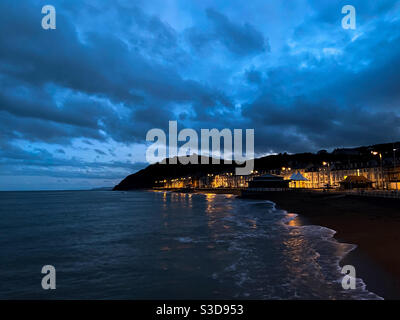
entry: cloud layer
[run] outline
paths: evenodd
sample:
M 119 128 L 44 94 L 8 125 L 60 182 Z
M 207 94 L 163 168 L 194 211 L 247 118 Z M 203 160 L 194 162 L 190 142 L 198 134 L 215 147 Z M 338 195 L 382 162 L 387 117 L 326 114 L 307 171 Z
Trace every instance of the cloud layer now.
M 315 151 L 319 149 L 377 143 L 398 140 L 399 130 L 400 72 L 400 7 L 396 2 L 383 0 L 378 2 L 352 1 L 357 11 L 357 30 L 344 30 L 341 26 L 343 0 L 327 3 L 301 0 L 295 3 L 278 1 L 230 1 L 229 5 L 206 0 L 200 1 L 53 1 L 57 12 L 57 30 L 42 30 L 41 23 L 43 1 L 17 1 L 5 0 L 0 3 L 0 174 L 0 189 L 10 189 L 9 177 L 17 177 L 12 189 L 53 187 L 59 181 L 61 188 L 71 188 L 114 184 L 125 175 L 145 166 L 145 139 L 147 130 L 154 128 L 167 128 L 169 120 L 178 120 L 181 128 L 255 128 L 256 153 Z

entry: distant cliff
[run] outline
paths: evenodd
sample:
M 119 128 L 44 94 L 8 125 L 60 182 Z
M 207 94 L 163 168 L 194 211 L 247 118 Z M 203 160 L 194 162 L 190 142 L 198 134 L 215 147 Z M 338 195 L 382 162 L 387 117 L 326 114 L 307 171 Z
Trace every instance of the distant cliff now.
M 223 160 L 220 164 L 212 164 L 212 158 L 209 158 L 209 164 L 201 164 L 201 158 L 199 155 L 198 160 L 198 164 L 190 164 L 184 165 L 179 162 L 176 164 L 169 164 L 170 159 L 167 159 L 167 164 L 160 164 L 158 163 L 150 165 L 148 167 L 128 176 L 124 179 L 116 186 L 115 185 L 114 190 L 126 190 L 139 189 L 152 188 L 157 180 L 175 178 L 189 176 L 198 177 L 210 174 L 216 174 L 221 172 L 234 170 L 235 165 L 223 164 Z
M 356 165 L 365 166 L 379 166 L 379 158 L 371 154 L 371 151 L 376 151 L 382 153 L 384 165 L 393 165 L 394 157 L 400 155 L 400 142 L 353 148 L 348 148 L 336 149 L 330 153 L 322 149 L 316 153 L 280 154 L 267 156 L 255 159 L 255 165 L 254 170 L 279 170 L 283 167 L 289 167 L 293 169 L 302 168 L 308 168 L 311 170 L 320 167 L 324 161 L 331 164 L 331 169 L 340 168 L 344 168 Z M 113 190 L 127 190 L 152 188 L 157 180 L 170 179 L 190 176 L 195 177 L 204 176 L 208 174 L 216 174 L 226 172 L 233 172 L 237 165 L 233 164 L 229 165 L 225 164 L 221 160 L 221 164 L 201 164 L 201 158 L 199 157 L 199 164 L 191 164 L 183 165 L 178 162 L 178 164 L 153 164 L 135 173 L 128 176 L 119 183 Z M 398 149 L 395 154 L 394 149 Z M 211 163 L 211 158 L 208 162 Z

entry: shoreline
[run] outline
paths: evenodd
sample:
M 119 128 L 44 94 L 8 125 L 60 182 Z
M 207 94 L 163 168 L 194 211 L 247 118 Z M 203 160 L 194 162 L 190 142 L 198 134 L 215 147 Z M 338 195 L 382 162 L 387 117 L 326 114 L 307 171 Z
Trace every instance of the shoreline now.
M 244 198 L 249 198 L 267 200 L 274 202 L 278 208 L 297 215 L 293 222 L 298 225 L 316 225 L 325 227 L 335 231 L 334 239 L 341 243 L 353 244 L 357 246 L 340 260 L 340 266 L 349 265 L 355 266 L 357 278 L 361 278 L 366 285 L 366 289 L 388 300 L 400 300 L 400 256 L 397 242 L 400 238 L 400 200 L 396 199 L 349 195 L 339 196 L 327 193 L 270 191 Z M 224 193 L 223 190 L 207 190 L 205 193 Z M 196 193 L 203 193 L 197 190 Z
M 355 196 L 334 197 L 323 193 L 319 194 L 303 192 L 267 192 L 252 198 L 268 200 L 274 202 L 277 208 L 296 214 L 295 223 L 299 225 L 317 225 L 329 228 L 335 231 L 334 239 L 342 243 L 354 244 L 358 246 L 341 259 L 340 266 L 347 265 L 354 265 L 356 269 L 356 277 L 362 279 L 366 285 L 366 289 L 386 299 L 400 299 L 400 258 L 397 241 L 399 237 L 400 223 L 400 201 L 396 199 L 386 199 Z
M 336 232 L 333 239 L 341 243 L 356 245 L 356 248 L 347 253 L 339 262 L 340 267 L 347 265 L 353 265 L 356 269 L 356 277 L 362 279 L 366 286 L 366 290 L 372 292 L 386 300 L 400 300 L 400 256 L 397 242 L 400 238 L 400 199 L 370 197 L 353 195 L 336 195 L 327 193 L 301 192 L 268 191 L 263 193 L 240 198 L 268 200 L 274 202 L 277 208 L 296 215 L 292 222 L 296 225 L 317 225 L 331 229 Z M 196 189 L 195 193 L 217 193 L 236 194 L 225 190 L 209 190 L 202 192 Z M 178 189 L 171 192 L 180 192 Z

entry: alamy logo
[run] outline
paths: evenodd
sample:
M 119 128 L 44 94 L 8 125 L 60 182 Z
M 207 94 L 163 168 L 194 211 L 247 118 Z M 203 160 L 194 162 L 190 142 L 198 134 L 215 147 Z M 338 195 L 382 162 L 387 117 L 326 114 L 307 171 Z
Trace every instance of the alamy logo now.
M 42 274 L 46 274 L 42 279 L 41 285 L 44 290 L 53 289 L 53 290 L 56 289 L 56 270 L 54 266 L 50 265 L 44 265 L 41 271 Z
M 56 11 L 54 6 L 50 5 L 46 5 L 42 7 L 41 13 L 46 15 L 42 18 L 41 24 L 43 29 L 47 30 L 50 29 L 56 29 Z
M 355 30 L 356 28 L 356 10 L 354 6 L 350 5 L 344 5 L 342 9 L 342 14 L 346 14 L 347 15 L 342 18 L 342 25 L 343 29 L 350 29 Z
M 169 121 L 168 150 L 168 155 L 170 159 L 169 164 L 176 164 L 178 160 L 182 164 L 198 164 L 199 155 L 201 155 L 201 164 L 209 164 L 209 155 L 212 155 L 212 164 L 219 164 L 222 158 L 226 164 L 232 164 L 233 159 L 237 165 L 241 165 L 245 164 L 245 166 L 237 167 L 235 171 L 235 175 L 249 175 L 254 168 L 254 129 L 246 129 L 245 139 L 246 141 L 246 153 L 243 157 L 242 139 L 243 141 L 242 129 L 234 129 L 233 132 L 229 129 L 224 129 L 220 130 L 214 129 L 201 129 L 201 134 L 200 153 L 199 150 L 199 138 L 196 130 L 185 128 L 178 133 L 177 126 L 177 121 Z M 166 164 L 167 152 L 167 134 L 161 129 L 152 129 L 147 132 L 146 141 L 156 141 L 148 147 L 146 153 L 146 160 L 150 163 L 157 163 Z M 221 140 L 223 137 L 223 158 L 221 152 Z M 187 142 L 178 148 L 178 142 Z M 211 153 L 210 150 L 210 138 L 211 140 Z
M 352 289 L 356 289 L 356 271 L 354 266 L 350 265 L 346 265 L 342 267 L 341 273 L 345 275 L 342 280 L 342 285 L 343 289 L 347 290 Z

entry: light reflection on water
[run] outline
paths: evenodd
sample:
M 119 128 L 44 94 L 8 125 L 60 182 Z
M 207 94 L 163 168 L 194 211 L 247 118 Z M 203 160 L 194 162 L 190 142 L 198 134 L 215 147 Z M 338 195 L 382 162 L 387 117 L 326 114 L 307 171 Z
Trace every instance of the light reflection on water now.
M 338 282 L 340 274 L 337 268 L 338 257 L 349 250 L 349 246 L 341 245 L 330 240 L 333 232 L 313 226 L 302 226 L 299 218 L 294 219 L 295 215 L 276 210 L 272 204 L 264 201 L 241 200 L 232 195 L 200 194 L 162 192 L 76 192 L 47 193 L 8 194 L 0 211 L 3 218 L 0 223 L 5 236 L 0 239 L 0 246 L 4 252 L 0 273 L 7 279 L 0 288 L 0 297 L 19 298 L 47 298 L 46 293 L 39 289 L 32 275 L 37 275 L 37 266 L 50 263 L 56 265 L 60 285 L 54 297 L 59 298 L 169 299 L 222 298 L 283 299 L 296 298 L 318 298 L 341 299 L 356 297 L 369 297 L 367 291 L 343 292 Z

